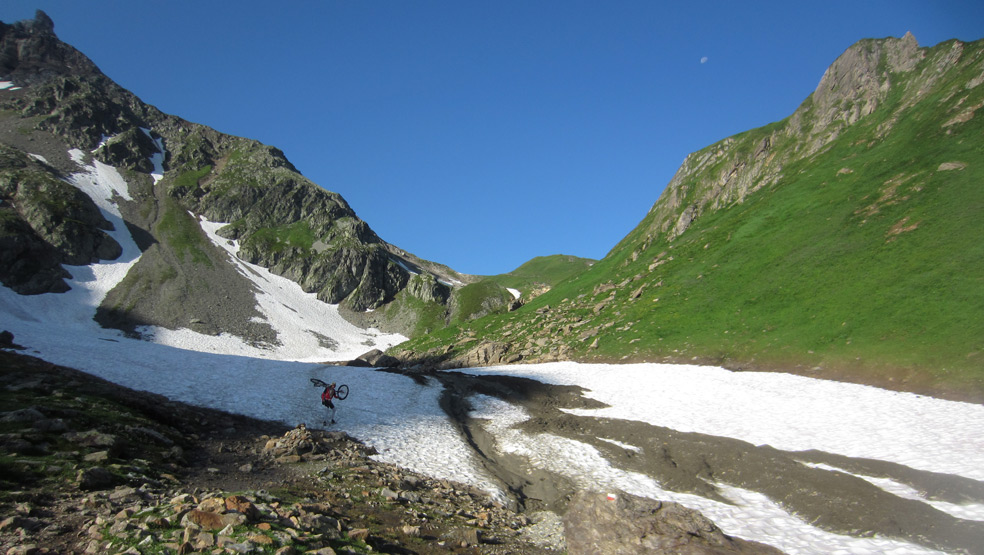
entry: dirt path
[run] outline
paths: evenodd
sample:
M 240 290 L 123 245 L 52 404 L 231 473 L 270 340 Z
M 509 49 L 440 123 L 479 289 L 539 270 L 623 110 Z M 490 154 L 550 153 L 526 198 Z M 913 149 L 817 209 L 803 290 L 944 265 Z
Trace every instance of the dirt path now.
M 984 503 L 984 484 L 965 478 L 916 470 L 893 463 L 845 457 L 816 451 L 787 452 L 734 439 L 677 431 L 640 422 L 576 416 L 563 412 L 563 408 L 598 408 L 601 404 L 583 396 L 579 387 L 549 385 L 523 378 L 495 376 L 472 376 L 445 371 L 436 375 L 447 388 L 442 404 L 489 470 L 507 488 L 517 505 L 528 509 L 547 508 L 561 513 L 578 486 L 575 479 L 532 467 L 524 458 L 497 450 L 496 440 L 480 422 L 469 417 L 469 398 L 477 393 L 492 396 L 523 408 L 531 417 L 518 426 L 525 434 L 553 434 L 594 446 L 613 466 L 651 477 L 667 490 L 698 495 L 729 504 L 715 484 L 725 484 L 762 493 L 805 521 L 833 533 L 863 537 L 876 536 L 889 537 L 950 552 L 984 553 L 984 523 L 959 519 L 919 501 L 903 499 L 851 474 L 816 468 L 803 463 L 824 464 L 862 475 L 887 478 L 909 485 L 935 501 Z M 632 450 L 599 438 L 603 438 L 636 447 Z

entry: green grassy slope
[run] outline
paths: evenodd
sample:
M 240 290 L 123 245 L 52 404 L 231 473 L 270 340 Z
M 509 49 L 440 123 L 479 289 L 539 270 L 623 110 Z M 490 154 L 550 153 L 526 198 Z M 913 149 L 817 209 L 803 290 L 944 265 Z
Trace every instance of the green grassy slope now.
M 706 148 L 751 152 L 764 137 L 793 136 L 773 143 L 772 153 L 784 162 L 777 180 L 763 180 L 753 193 L 702 213 L 679 237 L 672 237 L 656 219 L 660 203 L 607 257 L 583 273 L 561 283 L 512 314 L 477 321 L 467 330 L 454 330 L 400 348 L 417 353 L 436 352 L 447 344 L 464 351 L 463 335 L 511 343 L 526 361 L 549 358 L 547 350 L 525 347 L 545 337 L 555 353 L 578 359 L 703 361 L 755 368 L 785 369 L 922 390 L 962 390 L 973 396 L 984 392 L 984 92 L 981 41 L 964 45 L 960 61 L 928 87 L 924 77 L 953 49 L 950 43 L 935 46 L 912 72 L 887 74 L 893 87 L 875 112 L 839 129 L 837 138 L 806 158 L 789 154 L 801 148 L 788 119 Z M 728 164 L 720 162 L 703 170 L 709 176 Z M 801 110 L 801 119 L 811 115 L 809 99 Z
M 444 304 L 431 300 L 423 300 L 405 292 L 398 294 L 395 300 L 382 309 L 386 320 L 406 322 L 402 330 L 412 337 L 416 338 L 437 332 L 448 325 L 456 326 L 487 315 L 506 313 L 516 300 L 510 289 L 520 290 L 522 300 L 534 298 L 555 284 L 590 267 L 594 260 L 565 255 L 553 255 L 533 258 L 508 274 L 478 277 L 476 282 L 453 288 L 449 304 Z M 426 279 L 422 276 L 415 279 Z
M 509 273 L 484 278 L 502 286 L 518 290 L 527 298 L 536 295 L 564 280 L 583 271 L 597 261 L 568 255 L 552 255 L 535 257 Z

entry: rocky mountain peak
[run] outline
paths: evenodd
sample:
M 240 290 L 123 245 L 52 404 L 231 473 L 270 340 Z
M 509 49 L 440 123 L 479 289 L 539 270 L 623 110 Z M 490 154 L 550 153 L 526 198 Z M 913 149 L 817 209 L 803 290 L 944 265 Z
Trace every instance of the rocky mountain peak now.
M 688 156 L 657 202 L 650 210 L 649 241 L 663 233 L 671 241 L 683 233 L 702 214 L 739 202 L 758 189 L 776 183 L 782 175 L 782 168 L 791 161 L 813 155 L 837 138 L 843 131 L 876 111 L 905 74 L 911 74 L 927 54 L 910 31 L 903 36 L 862 40 L 849 47 L 825 71 L 815 91 L 786 122 L 772 127 L 768 133 L 754 133 L 753 145 L 730 138 Z M 944 67 L 925 79 L 931 80 L 943 72 Z
M 28 23 L 40 32 L 54 33 L 54 21 L 41 9 L 36 10 L 35 19 Z
M 7 24 L 0 21 L 0 79 L 12 81 L 21 86 L 25 86 L 43 82 L 56 75 L 84 75 L 101 73 L 94 63 L 77 50 L 59 40 L 54 32 L 54 22 L 45 12 L 38 10 L 33 20 L 28 20 Z
M 850 124 L 873 112 L 887 95 L 891 85 L 891 74 L 912 71 L 924 55 L 911 31 L 903 37 L 861 41 L 853 45 L 837 58 L 825 72 L 812 98 L 818 117 L 814 129 L 826 127 L 836 120 L 843 119 Z M 845 116 L 843 106 L 850 104 L 853 111 Z

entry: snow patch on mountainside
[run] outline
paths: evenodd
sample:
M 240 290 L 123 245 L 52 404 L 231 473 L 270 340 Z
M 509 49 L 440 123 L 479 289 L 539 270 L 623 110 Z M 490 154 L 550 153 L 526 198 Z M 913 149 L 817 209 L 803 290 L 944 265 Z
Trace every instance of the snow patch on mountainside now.
M 143 326 L 140 331 L 154 342 L 167 346 L 204 352 L 281 360 L 300 360 L 316 362 L 350 360 L 374 348 L 384 350 L 407 339 L 403 336 L 355 327 L 341 317 L 336 306 L 320 302 L 314 294 L 305 293 L 296 283 L 235 257 L 239 246 L 219 236 L 214 231 L 225 224 L 201 221 L 201 226 L 212 241 L 229 253 L 229 261 L 256 286 L 258 308 L 277 333 L 281 345 L 269 349 L 247 344 L 237 337 L 225 333 L 216 336 L 201 334 L 188 329 L 173 330 L 155 326 Z M 0 293 L 0 311 L 41 326 L 37 330 L 11 329 L 18 336 L 50 333 L 47 328 L 54 323 L 71 322 L 76 328 L 74 333 L 121 339 L 121 333 L 99 327 L 93 319 L 97 308 L 110 290 L 117 286 L 141 255 L 122 217 L 116 201 L 122 199 L 132 200 L 127 183 L 115 168 L 93 159 L 81 150 L 73 149 L 68 153 L 82 170 L 66 178 L 68 182 L 90 196 L 114 229 L 109 233 L 122 247 L 123 253 L 118 259 L 85 266 L 66 266 L 73 278 L 67 281 L 72 290 L 62 294 L 20 296 L 5 288 Z M 162 171 L 159 158 L 152 158 L 156 171 Z M 157 140 L 161 153 L 154 156 L 163 156 L 163 144 Z M 12 321 L 9 328 L 18 328 Z
M 298 283 L 274 274 L 265 268 L 238 259 L 238 242 L 221 237 L 215 232 L 226 223 L 211 222 L 203 217 L 198 221 L 211 241 L 229 254 L 229 260 L 241 274 L 255 285 L 257 305 L 265 320 L 278 334 L 281 345 L 273 348 L 263 348 L 245 345 L 236 338 L 204 336 L 188 330 L 167 330 L 160 328 L 153 330 L 156 342 L 186 348 L 191 344 L 195 350 L 285 360 L 318 362 L 351 360 L 373 349 L 385 350 L 406 340 L 405 336 L 380 332 L 374 328 L 364 329 L 356 327 L 340 316 L 337 305 L 331 305 L 318 300 L 316 294 L 304 292 Z
M 163 168 L 163 164 L 165 157 L 165 152 L 162 138 L 154 139 L 150 129 L 141 128 L 141 131 L 154 142 L 157 147 L 158 151 L 151 156 L 150 160 L 153 165 L 154 169 L 151 173 L 151 175 L 156 185 L 163 177 L 164 170 Z

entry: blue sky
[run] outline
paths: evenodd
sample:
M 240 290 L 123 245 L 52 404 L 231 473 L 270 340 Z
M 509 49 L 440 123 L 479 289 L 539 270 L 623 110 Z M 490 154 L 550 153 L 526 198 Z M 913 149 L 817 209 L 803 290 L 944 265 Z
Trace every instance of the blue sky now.
M 504 274 L 535 256 L 559 253 L 600 259 L 644 217 L 687 154 L 730 135 L 785 118 L 811 93 L 829 64 L 856 40 L 913 33 L 923 47 L 953 38 L 969 41 L 984 38 L 984 3 L 978 1 L 724 2 L 478 1 L 164 2 L 4 0 L 0 7 L 2 22 L 30 19 L 39 7 L 53 18 L 57 35 L 89 56 L 109 77 L 167 113 L 281 148 L 303 174 L 325 188 L 340 193 L 382 238 L 419 256 L 470 274 Z

